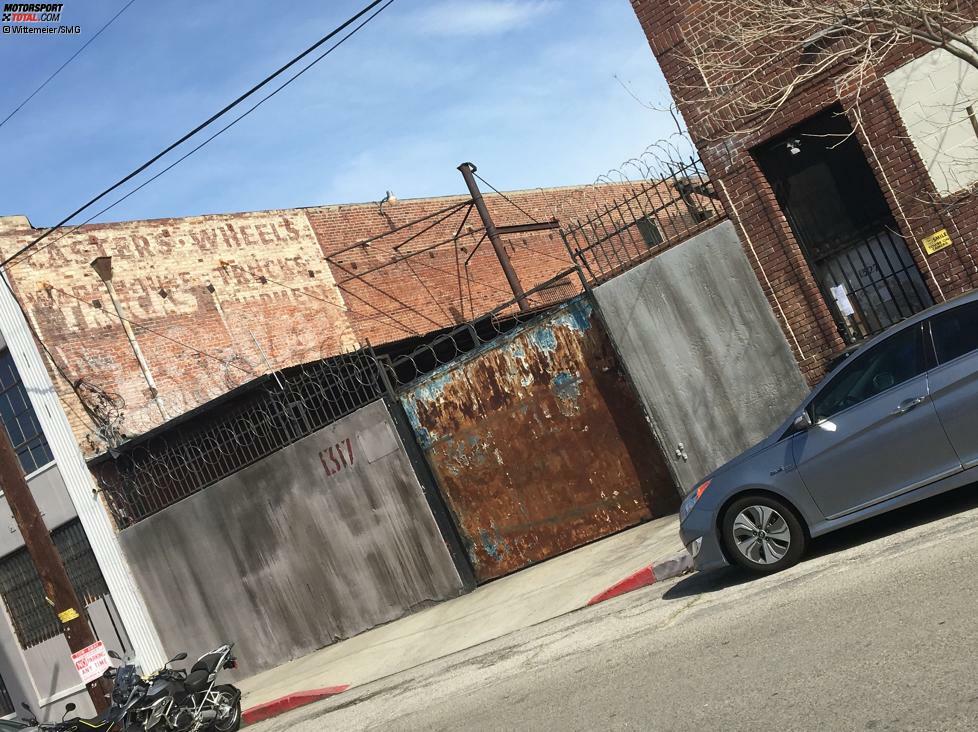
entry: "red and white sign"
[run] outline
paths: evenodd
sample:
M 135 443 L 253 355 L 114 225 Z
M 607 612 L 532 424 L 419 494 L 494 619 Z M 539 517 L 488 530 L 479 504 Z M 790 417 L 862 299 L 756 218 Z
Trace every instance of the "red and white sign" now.
M 83 683 L 88 683 L 100 677 L 110 666 L 110 660 L 103 642 L 99 641 L 72 655 L 71 658 L 82 679 Z

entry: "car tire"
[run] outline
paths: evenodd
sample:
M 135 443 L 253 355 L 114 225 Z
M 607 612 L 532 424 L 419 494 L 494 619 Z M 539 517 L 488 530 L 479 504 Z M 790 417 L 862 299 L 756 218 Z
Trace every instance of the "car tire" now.
M 721 523 L 722 538 L 727 555 L 732 562 L 755 573 L 768 574 L 780 571 L 797 563 L 803 555 L 807 544 L 807 534 L 795 510 L 785 502 L 772 496 L 758 494 L 739 497 L 724 512 Z

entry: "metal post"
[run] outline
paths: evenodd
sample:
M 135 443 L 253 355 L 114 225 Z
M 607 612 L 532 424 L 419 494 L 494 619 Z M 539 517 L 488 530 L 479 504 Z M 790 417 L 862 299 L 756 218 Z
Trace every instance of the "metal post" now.
M 78 652 L 98 642 L 86 618 L 85 607 L 77 595 L 24 476 L 22 468 L 5 429 L 0 429 L 0 487 L 3 491 L 12 514 L 24 540 L 26 548 L 40 578 L 47 599 L 58 617 L 70 650 Z M 100 678 L 86 684 L 96 712 L 100 713 L 109 707 L 107 696 L 110 690 L 104 680 Z
M 457 169 L 461 172 L 484 226 L 486 234 L 494 249 L 520 309 L 524 311 L 530 310 L 523 288 L 504 248 L 495 225 L 485 204 L 482 194 L 474 177 L 477 168 L 474 164 L 467 162 L 460 165 Z

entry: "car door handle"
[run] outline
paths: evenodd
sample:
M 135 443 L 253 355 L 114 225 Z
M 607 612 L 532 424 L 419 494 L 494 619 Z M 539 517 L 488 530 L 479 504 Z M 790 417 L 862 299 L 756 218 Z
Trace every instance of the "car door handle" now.
M 894 415 L 901 415 L 906 413 L 925 401 L 927 397 L 922 396 L 905 400 L 891 413 Z

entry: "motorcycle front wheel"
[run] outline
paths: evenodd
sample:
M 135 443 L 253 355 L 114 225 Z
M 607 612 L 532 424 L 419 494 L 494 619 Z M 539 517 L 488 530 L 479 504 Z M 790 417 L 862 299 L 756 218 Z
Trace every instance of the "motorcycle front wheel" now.
M 229 708 L 224 718 L 220 717 L 213 722 L 209 729 L 214 732 L 236 732 L 240 729 L 241 723 L 241 713 L 240 694 L 233 686 L 227 685 L 223 685 L 214 687 L 214 693 L 220 693 L 222 697 L 221 705 Z

